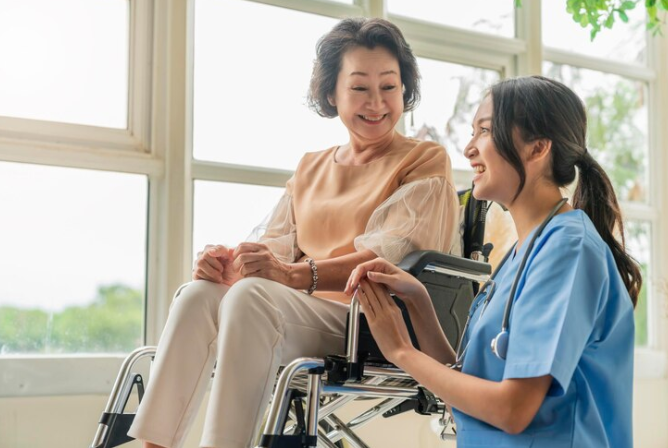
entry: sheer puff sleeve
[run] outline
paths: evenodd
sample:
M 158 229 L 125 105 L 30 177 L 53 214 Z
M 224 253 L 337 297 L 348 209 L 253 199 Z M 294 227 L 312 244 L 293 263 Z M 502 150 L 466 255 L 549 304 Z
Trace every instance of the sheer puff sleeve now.
M 293 178 L 288 181 L 285 192 L 275 207 L 259 225 L 254 228 L 252 232 L 246 240 L 249 242 L 258 242 L 266 245 L 276 257 L 276 258 L 285 263 L 293 263 L 303 255 L 297 244 L 297 237 L 295 217 L 293 207 L 293 197 L 292 192 Z
M 409 253 L 416 250 L 436 250 L 448 253 L 459 244 L 459 202 L 455 188 L 443 177 L 430 177 L 407 183 L 398 189 L 373 212 L 366 226 L 365 233 L 355 238 L 354 244 L 357 251 L 367 249 L 395 264 L 399 262 Z

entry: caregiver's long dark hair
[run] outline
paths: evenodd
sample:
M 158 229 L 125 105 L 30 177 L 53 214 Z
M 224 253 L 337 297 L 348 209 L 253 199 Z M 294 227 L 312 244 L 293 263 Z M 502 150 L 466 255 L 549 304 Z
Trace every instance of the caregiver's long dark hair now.
M 510 163 L 519 174 L 520 182 L 515 198 L 519 195 L 525 184 L 526 176 L 522 161 L 513 141 L 513 132 L 515 128 L 524 142 L 530 142 L 542 138 L 552 140 L 552 181 L 561 188 L 570 184 L 575 180 L 577 166 L 580 172 L 578 183 L 573 198 L 573 207 L 583 210 L 591 219 L 600 235 L 610 248 L 621 275 L 635 307 L 642 284 L 642 277 L 637 262 L 626 253 L 623 222 L 617 198 L 609 178 L 603 169 L 590 154 L 586 146 L 587 119 L 584 105 L 578 96 L 565 85 L 544 77 L 535 76 L 504 80 L 491 87 L 493 106 L 492 137 L 501 156 Z M 616 229 L 621 237 L 619 241 L 615 236 Z

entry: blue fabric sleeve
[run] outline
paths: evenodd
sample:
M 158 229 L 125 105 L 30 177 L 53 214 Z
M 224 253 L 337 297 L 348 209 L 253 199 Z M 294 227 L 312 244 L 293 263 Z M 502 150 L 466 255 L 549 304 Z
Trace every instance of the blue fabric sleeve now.
M 586 235 L 567 235 L 555 229 L 542 237 L 533 250 L 519 284 L 511 314 L 509 346 L 503 378 L 532 378 L 550 374 L 554 378 L 547 395 L 563 395 L 567 389 L 594 327 L 606 279 L 604 252 L 596 245 L 586 243 Z

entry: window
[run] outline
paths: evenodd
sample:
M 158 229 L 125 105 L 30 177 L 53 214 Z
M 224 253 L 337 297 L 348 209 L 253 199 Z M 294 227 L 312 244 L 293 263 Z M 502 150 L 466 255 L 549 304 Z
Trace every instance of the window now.
M 652 287 L 654 274 L 651 263 L 650 243 L 652 239 L 651 224 L 646 221 L 628 221 L 626 224 L 626 242 L 629 253 L 636 259 L 640 266 L 643 277 L 644 283 L 639 296 L 637 307 L 635 312 L 636 320 L 636 330 L 635 337 L 637 346 L 644 346 L 648 345 L 649 331 L 648 311 L 653 300 Z
M 17 354 L 51 355 L 55 354 L 128 352 L 142 344 L 144 315 L 147 185 L 146 176 L 0 162 L 0 209 L 4 211 L 0 227 L 0 267 L 3 277 L 0 287 L 0 355 Z
M 588 112 L 588 148 L 606 171 L 621 203 L 625 224 L 627 248 L 640 264 L 644 282 L 635 314 L 636 322 L 636 346 L 643 347 L 652 344 L 651 324 L 652 305 L 656 294 L 653 261 L 658 254 L 653 254 L 652 233 L 656 211 L 657 198 L 651 195 L 656 181 L 650 168 L 655 155 L 650 140 L 652 125 L 650 117 L 652 89 L 651 79 L 654 72 L 637 66 L 646 63 L 647 44 L 643 8 L 633 9 L 628 23 L 617 23 L 612 30 L 604 29 L 593 43 L 589 43 L 588 31 L 584 30 L 569 17 L 556 11 L 553 2 L 544 2 L 543 17 L 551 17 L 555 20 L 544 20 L 543 36 L 546 45 L 551 46 L 545 51 L 547 59 L 543 64 L 543 73 L 568 85 L 583 99 Z M 580 55 L 596 56 L 600 60 L 582 59 Z
M 401 28 L 419 60 L 423 78 L 422 103 L 399 123 L 401 132 L 442 141 L 452 156 L 457 186 L 470 185 L 470 168 L 461 151 L 469 139 L 471 115 L 486 88 L 500 78 L 540 72 L 563 80 L 581 95 L 590 110 L 590 148 L 611 174 L 626 220 L 628 248 L 641 264 L 646 277 L 636 315 L 638 352 L 660 353 L 665 360 L 664 322 L 660 317 L 665 279 L 666 192 L 660 188 L 667 161 L 662 153 L 668 142 L 665 130 L 668 69 L 663 55 L 668 52 L 668 36 L 646 39 L 641 4 L 629 15 L 629 24 L 615 23 L 613 30 L 604 29 L 591 44 L 588 30 L 576 25 L 560 5 L 566 2 L 532 1 L 516 11 L 510 1 L 485 0 L 474 5 L 416 0 L 180 0 L 169 2 L 154 0 L 0 0 L 0 273 L 0 370 L 28 380 L 2 382 L 0 395 L 107 393 L 123 354 L 137 345 L 156 342 L 164 325 L 173 291 L 191 275 L 191 256 L 208 243 L 237 244 L 271 211 L 303 152 L 320 150 L 348 141 L 348 133 L 339 120 L 321 118 L 305 106 L 316 41 L 342 17 L 385 15 Z M 66 381 L 37 387 L 42 371 L 73 363 Z M 88 322 L 98 318 L 107 326 L 103 334 L 94 332 Z M 121 312 L 124 338 L 111 337 Z M 34 266 L 33 246 L 50 264 Z M 34 269 L 45 281 L 26 280 L 26 272 Z M 92 262 L 87 257 L 92 250 L 108 255 Z M 663 364 L 649 371 L 665 376 Z M 90 370 L 103 373 L 90 379 Z
M 646 83 L 602 72 L 546 62 L 543 69 L 547 76 L 559 80 L 572 88 L 585 103 L 588 113 L 588 148 L 597 160 L 606 170 L 621 201 L 640 202 L 647 202 L 648 178 L 648 89 Z
M 429 0 L 388 0 L 388 9 L 390 13 L 421 20 L 470 30 L 508 37 L 513 37 L 515 33 L 514 26 L 514 10 L 512 2 L 501 2 L 494 0 L 477 1 L 475 8 L 466 3 L 446 2 L 436 2 Z M 482 15 L 481 11 L 486 11 Z
M 335 19 L 239 0 L 222 1 L 212 0 L 197 0 L 196 5 L 195 27 L 194 96 L 194 158 L 201 160 L 294 170 L 303 153 L 327 149 L 332 145 L 346 143 L 348 133 L 338 119 L 324 119 L 305 107 L 317 40 L 336 23 Z M 221 42 L 236 42 L 220 49 Z M 239 23 L 253 25 L 239 27 Z M 262 39 L 257 38 L 261 28 Z
M 160 203 L 160 179 L 164 179 L 164 164 L 149 140 L 163 136 L 157 126 L 151 134 L 151 118 L 158 122 L 159 113 L 151 113 L 153 79 L 151 74 L 154 13 L 152 1 L 104 0 L 93 2 L 82 0 L 29 0 L 18 2 L 0 0 L 0 161 L 0 268 L 3 273 L 0 289 L 0 370 L 7 373 L 0 387 L 1 396 L 107 392 L 120 358 L 138 345 L 144 344 L 146 333 L 156 319 L 146 314 L 158 292 L 160 272 L 146 250 L 157 252 L 157 216 L 164 212 Z M 54 376 L 63 365 L 70 369 L 62 380 L 43 382 L 43 375 Z
M 278 202 L 283 193 L 283 188 L 220 182 L 196 181 L 194 191 L 194 206 L 193 257 L 207 244 L 222 244 L 230 247 L 234 247 L 248 238 L 255 226 L 260 225 L 270 213 Z M 247 204 L 254 204 L 250 208 Z
M 49 0 L 0 0 L 0 58 L 3 62 L 0 67 L 0 115 L 5 116 L 81 124 L 126 129 L 128 115 L 128 72 L 129 2 L 117 0 L 90 1 L 82 0 L 65 0 L 56 2 Z
M 461 170 L 470 170 L 470 164 L 464 156 L 464 150 L 470 138 L 471 126 L 477 107 L 487 88 L 500 78 L 499 72 L 423 58 L 419 58 L 418 62 L 422 78 L 421 90 L 422 98 L 418 108 L 407 116 L 407 133 L 419 139 L 437 141 L 448 150 L 454 169 Z
M 571 15 L 566 12 L 566 2 L 558 1 L 542 1 L 542 14 L 543 40 L 545 46 L 555 49 L 611 60 L 642 64 L 646 63 L 646 34 L 644 17 L 645 11 L 641 4 L 629 12 L 629 23 L 625 23 L 617 17 L 613 28 L 609 30 L 604 28 L 596 37 L 594 41 L 591 42 L 589 28 L 583 28 L 575 23 Z

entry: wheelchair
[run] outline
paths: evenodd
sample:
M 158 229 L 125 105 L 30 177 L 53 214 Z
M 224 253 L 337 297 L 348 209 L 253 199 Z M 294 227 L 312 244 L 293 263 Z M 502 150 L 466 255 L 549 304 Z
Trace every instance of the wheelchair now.
M 407 411 L 413 411 L 423 415 L 444 414 L 439 421 L 443 427 L 442 439 L 453 437 L 447 424 L 445 405 L 439 398 L 413 380 L 410 376 L 386 360 L 375 343 L 360 307 L 357 297 L 353 295 L 348 316 L 344 353 L 333 354 L 324 358 L 297 358 L 280 371 L 266 419 L 262 427 L 257 448 L 302 448 L 313 447 L 340 448 L 344 439 L 353 448 L 368 448 L 366 444 L 354 431 L 378 416 L 389 418 Z M 463 217 L 461 228 L 463 258 L 434 251 L 419 251 L 411 253 L 400 262 L 399 267 L 417 277 L 426 287 L 432 299 L 438 319 L 451 345 L 456 348 L 460 341 L 471 302 L 480 285 L 490 277 L 492 270 L 487 261 L 493 245 L 483 244 L 487 204 L 472 197 L 470 189 L 458 193 Z M 90 448 L 111 448 L 133 440 L 127 434 L 136 414 L 124 412 L 127 404 L 135 389 L 140 403 L 144 392 L 143 375 L 131 371 L 139 359 L 155 356 L 156 346 L 147 346 L 136 349 L 124 360 L 99 423 Z M 352 400 L 384 399 L 346 423 L 334 413 Z M 395 298 L 403 313 L 414 345 L 419 348 L 408 313 L 400 299 Z

